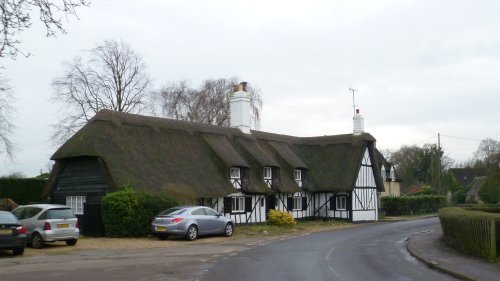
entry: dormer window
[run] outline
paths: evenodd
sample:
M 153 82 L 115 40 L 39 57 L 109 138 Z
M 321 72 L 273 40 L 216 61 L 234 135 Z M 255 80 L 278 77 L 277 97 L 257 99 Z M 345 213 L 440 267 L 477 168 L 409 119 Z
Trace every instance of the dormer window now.
M 263 174 L 264 181 L 269 188 L 271 188 L 272 182 L 272 168 L 270 167 L 264 167 Z
M 392 166 L 390 170 L 390 179 L 393 181 L 397 180 L 396 179 L 394 166 Z
M 302 171 L 299 169 L 295 169 L 294 172 L 294 179 L 298 186 L 302 188 L 303 184 L 302 177 Z
M 241 172 L 240 168 L 235 167 L 231 167 L 230 170 L 230 181 L 233 186 L 238 189 L 241 189 L 241 182 L 242 184 L 241 177 Z
M 385 180 L 386 182 L 387 177 L 387 173 L 385 168 L 383 165 L 381 171 L 381 176 L 384 182 Z

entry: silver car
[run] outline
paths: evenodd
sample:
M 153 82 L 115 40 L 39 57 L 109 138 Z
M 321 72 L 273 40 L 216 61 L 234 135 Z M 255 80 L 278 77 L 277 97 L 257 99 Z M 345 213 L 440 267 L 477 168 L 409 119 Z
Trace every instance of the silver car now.
M 202 206 L 182 206 L 180 207 L 176 207 L 163 211 L 154 218 L 151 225 L 153 234 L 162 240 L 167 239 L 169 235 L 177 235 L 184 236 L 188 240 L 195 240 L 199 235 L 221 234 L 227 237 L 231 236 L 234 231 L 234 223 L 231 219 L 224 216 L 210 208 Z
M 35 248 L 43 248 L 46 242 L 65 241 L 67 245 L 72 246 L 76 244 L 79 237 L 79 231 L 78 220 L 70 208 L 64 205 L 46 204 L 36 204 L 32 205 L 19 206 L 11 212 L 17 217 L 19 221 L 27 230 L 27 234 L 28 244 L 31 244 Z

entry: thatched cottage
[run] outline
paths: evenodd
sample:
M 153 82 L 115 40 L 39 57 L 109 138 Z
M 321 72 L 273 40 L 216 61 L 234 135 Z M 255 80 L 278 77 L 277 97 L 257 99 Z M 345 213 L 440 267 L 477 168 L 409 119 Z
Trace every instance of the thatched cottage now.
M 46 191 L 53 202 L 71 206 L 86 221 L 99 222 L 98 211 L 101 197 L 126 185 L 152 192 L 165 192 L 182 202 L 208 205 L 239 223 L 254 223 L 266 221 L 267 210 L 274 209 L 290 212 L 296 218 L 323 217 L 346 219 L 352 221 L 373 221 L 378 219 L 378 193 L 384 190 L 375 148 L 375 140 L 369 133 L 364 133 L 362 123 L 357 125 L 355 133 L 341 135 L 314 137 L 297 137 L 250 130 L 249 113 L 249 97 L 243 82 L 231 97 L 231 127 L 224 127 L 102 110 L 55 152 L 51 159 L 56 161 Z

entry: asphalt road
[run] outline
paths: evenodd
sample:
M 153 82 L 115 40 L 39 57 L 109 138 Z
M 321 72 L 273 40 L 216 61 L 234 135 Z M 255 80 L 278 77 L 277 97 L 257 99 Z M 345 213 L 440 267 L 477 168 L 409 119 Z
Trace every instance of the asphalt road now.
M 206 281 L 219 280 L 265 280 L 282 281 L 325 280 L 356 281 L 360 280 L 381 281 L 395 280 L 400 281 L 412 280 L 435 281 L 457 280 L 447 275 L 430 269 L 407 253 L 405 241 L 411 234 L 423 231 L 430 231 L 439 224 L 437 217 L 429 219 L 392 223 L 366 225 L 362 227 L 346 229 L 330 232 L 317 233 L 297 238 L 277 242 L 261 247 L 256 247 L 240 253 L 233 257 L 220 260 L 209 271 L 202 280 Z
M 413 233 L 427 230 L 438 225 L 437 218 L 423 220 L 392 223 L 377 223 L 323 233 L 292 235 L 276 237 L 263 237 L 239 240 L 229 239 L 217 242 L 211 238 L 202 238 L 193 242 L 184 241 L 178 246 L 171 248 L 159 248 L 128 250 L 124 249 L 108 250 L 75 250 L 67 253 L 25 257 L 0 256 L 0 281 L 19 280 L 73 280 L 166 280 L 170 281 L 203 280 L 207 281 L 214 280 L 285 280 L 289 281 L 300 280 L 366 280 L 370 281 L 383 280 L 426 280 L 455 280 L 448 276 L 428 268 L 409 255 L 405 246 L 405 239 Z

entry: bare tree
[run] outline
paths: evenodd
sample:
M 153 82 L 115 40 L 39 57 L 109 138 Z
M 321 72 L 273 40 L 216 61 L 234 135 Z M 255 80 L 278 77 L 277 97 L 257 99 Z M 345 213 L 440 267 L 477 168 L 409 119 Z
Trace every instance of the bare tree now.
M 14 109 L 12 105 L 12 97 L 11 88 L 7 80 L 0 74 L 0 155 L 5 154 L 8 158 L 13 159 L 13 154 L 14 146 L 12 142 L 8 136 L 13 132 L 14 126 L 12 122 L 13 119 Z
M 185 80 L 167 85 L 153 94 L 153 115 L 160 115 L 179 120 L 199 122 L 222 126 L 229 126 L 229 95 L 238 81 L 237 77 L 230 78 L 208 79 L 202 82 L 202 85 L 197 89 L 190 87 L 190 82 Z M 260 90 L 248 86 L 247 90 L 251 95 L 252 122 L 254 126 L 259 123 L 262 104 Z
M 490 138 L 488 138 L 481 141 L 477 149 L 474 153 L 475 166 L 477 167 L 495 169 L 500 166 L 500 142 Z
M 22 42 L 16 37 L 19 33 L 31 27 L 32 23 L 32 19 L 30 13 L 33 10 L 39 10 L 39 20 L 45 25 L 47 37 L 56 36 L 57 32 L 66 33 L 62 23 L 63 17 L 70 15 L 76 16 L 76 9 L 82 6 L 88 6 L 89 2 L 85 0 L 1 0 L 0 3 L 2 27 L 0 41 L 0 58 L 7 56 L 14 58 L 20 53 L 28 57 L 29 53 L 23 53 L 17 46 Z
M 62 120 L 55 127 L 55 131 L 52 137 L 54 144 L 60 144 L 66 140 L 80 128 L 101 109 L 108 109 L 122 112 L 139 113 L 145 108 L 144 101 L 149 90 L 150 80 L 141 56 L 132 50 L 130 46 L 123 42 L 106 41 L 85 53 L 86 57 L 77 57 L 71 62 L 66 64 L 65 75 L 54 80 L 52 84 L 55 89 L 54 99 L 64 105 Z

